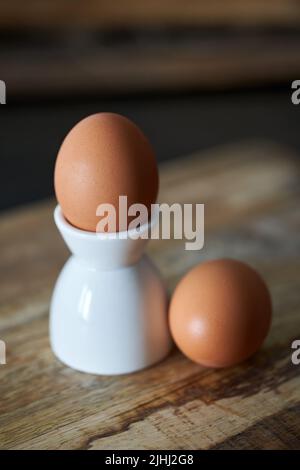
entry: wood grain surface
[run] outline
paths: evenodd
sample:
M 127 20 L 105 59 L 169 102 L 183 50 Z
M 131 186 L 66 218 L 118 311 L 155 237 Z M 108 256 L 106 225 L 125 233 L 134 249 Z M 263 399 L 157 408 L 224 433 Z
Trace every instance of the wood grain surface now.
M 113 377 L 86 375 L 63 366 L 53 355 L 49 347 L 48 328 L 49 301 L 55 280 L 69 254 L 52 221 L 53 201 L 41 203 L 7 213 L 0 218 L 0 336 L 7 343 L 7 364 L 0 367 L 0 448 L 5 449 L 141 449 L 300 449 L 300 367 L 291 363 L 291 342 L 300 338 L 300 216 L 299 163 L 288 150 L 268 143 L 261 142 L 235 145 L 212 150 L 168 163 L 161 167 L 161 185 L 160 200 L 167 202 L 205 202 L 205 248 L 200 252 L 184 251 L 184 241 L 151 241 L 149 253 L 164 274 L 170 293 L 182 274 L 197 262 L 213 257 L 228 256 L 247 261 L 261 272 L 270 287 L 274 306 L 274 316 L 271 331 L 262 349 L 252 358 L 239 366 L 222 370 L 206 369 L 191 362 L 175 349 L 166 360 L 155 366 L 135 374 Z

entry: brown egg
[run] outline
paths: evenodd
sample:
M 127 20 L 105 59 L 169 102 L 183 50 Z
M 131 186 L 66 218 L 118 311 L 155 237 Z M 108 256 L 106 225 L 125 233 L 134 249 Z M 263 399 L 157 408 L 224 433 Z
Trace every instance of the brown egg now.
M 96 226 L 100 219 L 96 214 L 96 210 L 99 204 L 105 203 L 114 204 L 118 221 L 119 196 L 125 195 L 128 199 L 128 206 L 135 203 L 143 203 L 150 210 L 151 204 L 155 202 L 158 190 L 158 172 L 155 157 L 149 142 L 137 126 L 128 119 L 120 115 L 109 113 L 99 113 L 88 117 L 79 122 L 67 135 L 58 153 L 55 169 L 55 190 L 58 201 L 67 220 L 76 227 L 88 231 L 96 231 Z M 117 222 L 117 231 L 120 226 Z
M 258 273 L 249 266 L 241 262 L 229 259 L 220 259 L 206 262 L 198 265 L 186 274 L 177 286 L 171 300 L 169 319 L 171 331 L 175 342 L 179 348 L 187 357 L 200 364 L 210 367 L 226 367 L 239 363 L 256 352 L 263 342 L 269 330 L 271 319 L 271 301 L 268 288 Z

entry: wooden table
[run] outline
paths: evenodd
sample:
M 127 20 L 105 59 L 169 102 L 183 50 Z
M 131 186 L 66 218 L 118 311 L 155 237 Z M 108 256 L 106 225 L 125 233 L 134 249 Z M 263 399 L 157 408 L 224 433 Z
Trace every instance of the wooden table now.
M 117 377 L 99 377 L 76 372 L 62 365 L 53 355 L 49 347 L 48 328 L 49 302 L 55 279 L 69 254 L 54 225 L 52 218 L 53 202 L 40 203 L 2 215 L 0 222 L 0 338 L 7 343 L 7 365 L 0 366 L 0 448 L 16 449 L 209 449 L 300 448 L 300 367 L 291 363 L 291 344 L 294 338 L 300 339 L 300 217 L 299 164 L 287 149 L 263 142 L 228 146 L 161 166 L 161 202 L 205 202 L 206 241 L 204 250 L 197 252 L 183 250 L 183 241 L 152 241 L 148 250 L 162 272 L 171 291 L 179 278 L 189 267 L 202 260 L 221 256 L 234 257 L 249 262 L 261 272 L 270 287 L 274 304 L 274 318 L 271 331 L 261 351 L 240 366 L 223 370 L 205 369 L 191 362 L 176 350 L 160 364 L 139 373 Z

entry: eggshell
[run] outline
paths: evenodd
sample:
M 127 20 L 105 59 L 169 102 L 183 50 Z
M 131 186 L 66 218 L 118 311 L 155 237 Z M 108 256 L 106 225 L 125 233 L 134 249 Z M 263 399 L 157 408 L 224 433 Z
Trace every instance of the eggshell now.
M 88 231 L 95 231 L 100 218 L 96 214 L 96 210 L 99 204 L 104 203 L 112 204 L 115 208 L 118 222 L 119 195 L 124 195 L 128 196 L 128 206 L 135 203 L 145 204 L 150 214 L 151 204 L 155 202 L 158 190 L 158 172 L 155 157 L 150 144 L 144 135 L 135 124 L 123 116 L 111 113 L 99 113 L 88 117 L 79 122 L 67 135 L 59 151 L 56 162 L 54 180 L 56 196 L 65 217 L 70 223 L 79 228 Z
M 177 286 L 171 300 L 169 318 L 171 332 L 175 342 L 181 351 L 192 360 L 205 366 L 214 367 L 225 367 L 239 363 L 255 353 L 262 344 L 269 330 L 272 310 L 270 294 L 265 283 L 257 272 L 249 266 L 241 262 L 229 259 L 220 259 L 206 262 L 198 265 L 186 274 Z

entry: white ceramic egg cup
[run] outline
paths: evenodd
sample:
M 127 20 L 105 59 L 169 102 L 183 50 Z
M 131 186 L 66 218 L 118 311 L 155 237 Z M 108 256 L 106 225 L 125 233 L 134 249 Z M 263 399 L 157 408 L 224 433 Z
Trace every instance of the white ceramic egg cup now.
M 73 254 L 66 263 L 57 281 L 53 294 L 50 311 L 50 339 L 52 348 L 56 356 L 65 364 L 75 369 L 88 373 L 108 375 L 130 373 L 149 366 L 163 359 L 169 352 L 172 344 L 167 321 L 167 298 L 165 289 L 157 270 L 143 252 L 148 239 L 115 238 L 115 234 L 105 233 L 100 234 L 88 232 L 75 228 L 66 221 L 59 205 L 54 212 L 55 222 L 64 240 Z M 139 230 L 140 234 L 149 229 L 149 224 L 145 224 Z

